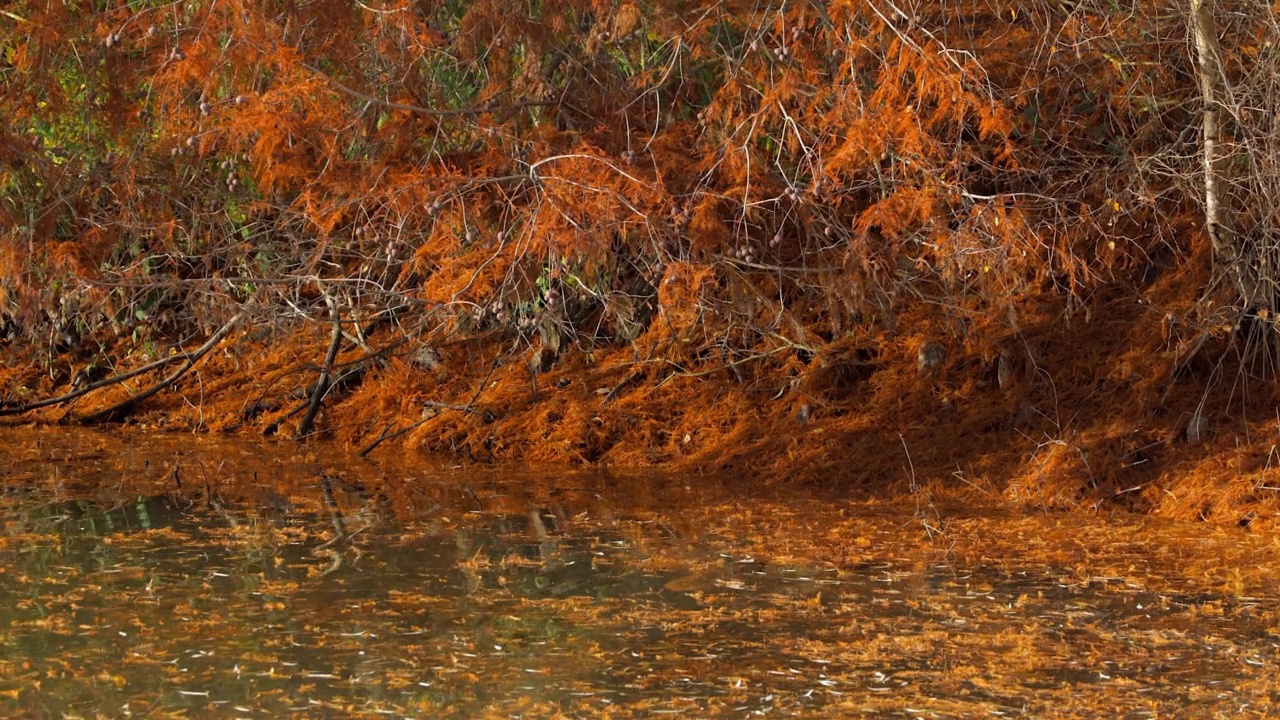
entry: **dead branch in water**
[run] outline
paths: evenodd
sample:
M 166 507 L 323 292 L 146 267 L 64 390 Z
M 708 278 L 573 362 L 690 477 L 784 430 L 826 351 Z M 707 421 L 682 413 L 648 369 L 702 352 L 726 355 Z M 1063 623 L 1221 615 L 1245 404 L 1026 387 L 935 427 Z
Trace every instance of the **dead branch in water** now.
M 181 353 L 160 359 L 133 370 L 106 378 L 86 385 L 72 392 L 59 396 L 36 401 L 16 406 L 0 407 L 0 416 L 22 414 L 36 409 L 69 402 L 85 395 L 94 390 L 120 383 L 152 371 L 163 366 L 190 358 L 192 353 Z
M 325 300 L 330 309 L 333 326 L 331 341 L 324 363 L 310 399 L 308 410 L 300 424 L 294 439 L 299 441 L 305 439 L 311 432 L 315 418 L 324 397 L 330 387 L 330 378 L 343 337 L 341 322 L 341 314 L 334 300 L 326 293 Z
M 128 414 L 137 404 L 171 386 L 196 365 L 198 361 L 225 338 L 243 315 L 238 313 L 208 339 L 205 344 L 192 353 L 187 354 L 184 365 L 171 374 L 142 392 L 112 406 L 79 419 L 77 422 L 81 424 L 92 424 L 117 420 Z

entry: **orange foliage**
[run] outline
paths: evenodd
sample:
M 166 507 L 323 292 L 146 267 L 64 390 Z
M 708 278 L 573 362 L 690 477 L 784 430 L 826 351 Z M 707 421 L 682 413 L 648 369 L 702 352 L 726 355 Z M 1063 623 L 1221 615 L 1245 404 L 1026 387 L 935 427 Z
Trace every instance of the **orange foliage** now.
M 343 3 L 200 2 L 160 7 L 114 4 L 99 13 L 19 0 L 8 7 L 23 31 L 0 40 L 1 186 L 12 202 L 0 205 L 0 325 L 59 358 L 46 383 L 71 383 L 79 367 L 108 349 L 125 365 L 208 332 L 238 312 L 266 336 L 292 338 L 276 356 L 211 360 L 218 373 L 256 373 L 253 379 L 218 378 L 219 391 L 276 396 L 280 374 L 315 375 L 332 303 L 343 319 L 342 361 L 369 365 L 336 407 L 353 419 L 331 431 L 365 443 L 386 423 L 419 422 L 425 400 L 469 407 L 431 419 L 407 437 L 425 447 L 486 457 L 674 462 L 743 469 L 768 456 L 770 478 L 800 466 L 880 484 L 902 476 L 897 446 L 906 445 L 919 476 L 979 475 L 1046 506 L 1105 496 L 1133 438 L 1176 437 L 1206 395 L 1225 416 L 1239 393 L 1205 393 L 1218 376 L 1199 367 L 1206 351 L 1232 349 L 1240 316 L 1205 299 L 1213 287 L 1192 227 L 1194 148 L 1187 146 L 1198 90 L 1178 4 L 1154 0 L 1128 8 L 1038 0 L 1007 9 L 975 2 L 907 7 L 884 1 L 719 2 L 548 0 L 528 6 L 477 0 L 465 3 L 393 2 L 375 10 Z M 291 408 L 279 397 L 248 413 L 241 395 L 190 423 L 217 428 L 281 423 Z M 1239 19 L 1226 63 L 1238 75 L 1260 51 L 1259 30 Z M 1087 491 L 1042 480 L 1082 474 L 1089 443 L 1111 463 Z M 407 348 L 439 346 L 455 376 L 422 375 Z M 931 341 L 949 348 L 942 370 L 921 374 L 916 355 Z M 1114 400 L 1098 378 L 1123 386 L 1127 415 L 1094 410 Z M 484 406 L 508 411 L 488 420 L 467 403 L 480 390 Z M 979 439 L 938 441 L 938 426 Z M 13 386 L 38 380 L 27 369 L 10 373 Z

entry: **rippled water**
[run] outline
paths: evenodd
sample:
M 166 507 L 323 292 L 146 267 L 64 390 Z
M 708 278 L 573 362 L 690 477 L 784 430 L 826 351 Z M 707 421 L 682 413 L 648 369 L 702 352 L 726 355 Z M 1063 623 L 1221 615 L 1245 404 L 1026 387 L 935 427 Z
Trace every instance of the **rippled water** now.
M 784 492 L 750 492 L 732 481 L 361 463 L 335 455 L 176 436 L 118 436 L 3 429 L 0 559 L 0 717 L 649 717 L 666 714 L 702 717 L 1234 716 L 1275 712 L 1277 647 L 1275 543 L 1237 529 L 1173 526 L 1133 517 L 1087 518 L 933 506 L 916 498 L 904 506 Z

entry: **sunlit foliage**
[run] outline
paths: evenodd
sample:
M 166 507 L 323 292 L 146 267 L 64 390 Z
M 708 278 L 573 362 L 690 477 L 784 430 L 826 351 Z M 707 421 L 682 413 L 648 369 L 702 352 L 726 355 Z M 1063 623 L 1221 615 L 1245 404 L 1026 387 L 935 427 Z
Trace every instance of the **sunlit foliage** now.
M 458 320 L 556 336 L 633 340 L 661 313 L 662 335 L 698 332 L 738 347 L 753 347 L 775 334 L 802 345 L 891 318 L 901 303 L 921 296 L 973 309 L 1001 308 L 1044 282 L 1074 293 L 1148 250 L 1166 214 L 1187 200 L 1133 173 L 1140 160 L 1179 141 L 1192 117 L 1193 81 L 1175 6 L 1036 3 L 1000 10 L 984 4 L 584 2 L 396 2 L 369 5 L 338 3 L 10 4 L 3 43 L 3 144 L 5 317 L 25 334 L 56 326 L 76 335 L 101 326 L 178 330 L 229 315 L 231 305 L 256 300 L 266 309 L 309 306 L 322 292 L 338 293 L 351 308 L 425 307 L 435 322 Z M 666 290 L 698 276 L 711 282 Z

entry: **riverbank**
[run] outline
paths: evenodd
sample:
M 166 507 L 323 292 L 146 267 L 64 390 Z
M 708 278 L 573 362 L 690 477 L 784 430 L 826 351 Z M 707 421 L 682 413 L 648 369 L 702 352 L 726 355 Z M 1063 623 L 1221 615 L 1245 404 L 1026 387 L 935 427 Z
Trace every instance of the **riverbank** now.
M 414 339 L 384 327 L 340 344 L 307 441 L 332 443 L 367 454 L 414 453 L 480 463 L 529 462 L 746 477 L 759 484 L 792 483 L 845 491 L 852 497 L 921 497 L 1090 513 L 1118 509 L 1181 519 L 1266 527 L 1276 521 L 1275 394 L 1263 353 L 1248 352 L 1237 333 L 1204 333 L 1178 324 L 1183 289 L 1157 280 L 1139 291 L 1098 293 L 1081 305 L 1048 293 L 1009 312 L 1008 332 L 998 338 L 965 332 L 979 324 L 922 302 L 906 306 L 891 328 L 808 347 L 780 344 L 764 350 L 707 357 L 715 348 L 690 349 L 691 339 L 650 331 L 631 344 L 570 345 L 557 354 L 533 339 L 497 332 Z M 116 384 L 107 381 L 154 358 L 124 355 L 125 341 L 90 357 L 117 369 L 89 368 L 83 352 L 51 357 L 9 346 L 1 381 L 8 407 L 108 383 L 73 400 L 17 415 L 15 422 L 124 422 L 171 430 L 274 437 L 291 444 L 306 414 L 332 338 L 331 327 L 315 324 L 281 328 L 243 321 L 180 379 L 122 412 L 105 413 L 170 376 L 170 366 Z M 681 362 L 694 354 L 704 359 L 696 368 Z

